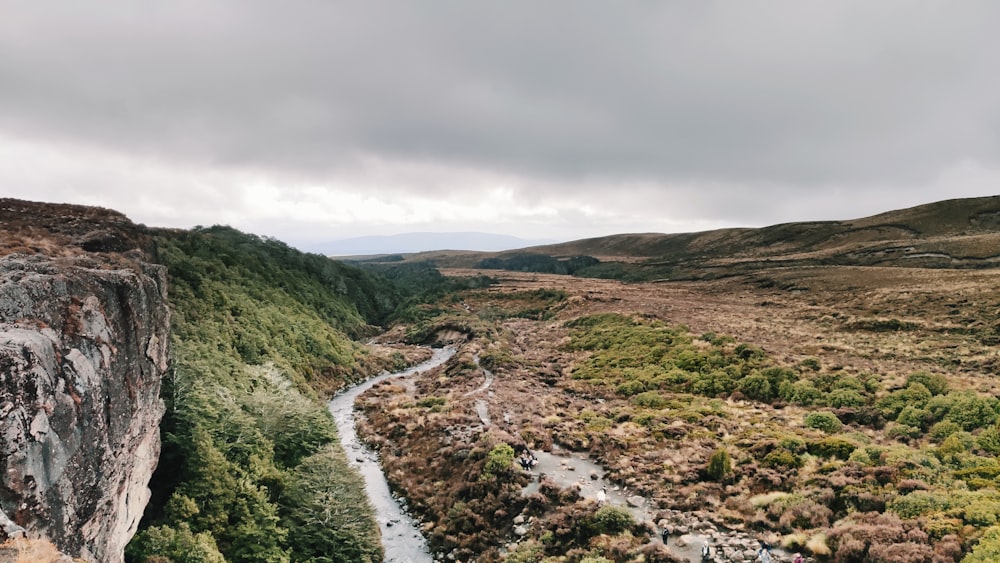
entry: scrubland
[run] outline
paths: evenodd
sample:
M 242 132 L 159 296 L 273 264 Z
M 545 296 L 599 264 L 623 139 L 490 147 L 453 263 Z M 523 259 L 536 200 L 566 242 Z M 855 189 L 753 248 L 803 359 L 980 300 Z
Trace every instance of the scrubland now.
M 594 502 L 544 480 L 537 494 L 520 494 L 529 477 L 502 462 L 502 448 L 560 449 L 590 454 L 623 489 L 646 498 L 655 510 L 677 509 L 700 513 L 729 529 L 744 530 L 822 559 L 844 561 L 992 561 L 1000 551 L 1000 477 L 997 384 L 1000 296 L 1000 271 L 823 266 L 767 270 L 722 279 L 682 282 L 630 283 L 531 273 L 490 272 L 499 282 L 489 288 L 455 292 L 410 320 L 405 338 L 426 344 L 445 333 L 461 349 L 446 370 L 422 376 L 412 385 L 382 384 L 361 399 L 369 419 L 362 432 L 380 451 L 390 482 L 409 499 L 436 549 L 460 560 L 561 561 L 653 561 L 670 559 L 650 538 L 651 524 L 632 521 L 606 526 Z M 514 534 L 517 515 L 531 519 L 527 534 Z M 485 368 L 494 376 L 488 392 L 473 393 L 483 382 Z M 477 413 L 475 401 L 486 401 L 490 424 Z M 450 270 L 450 276 L 483 275 L 476 270 Z

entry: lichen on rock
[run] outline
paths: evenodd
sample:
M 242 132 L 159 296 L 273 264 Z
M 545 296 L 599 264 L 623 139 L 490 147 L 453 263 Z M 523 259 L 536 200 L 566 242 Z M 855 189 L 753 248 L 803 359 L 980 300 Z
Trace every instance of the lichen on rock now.
M 163 267 L 118 254 L 107 256 L 76 251 L 67 253 L 15 252 L 0 257 L 0 496 L 0 511 L 6 516 L 0 540 L 24 532 L 28 538 L 47 539 L 66 555 L 104 563 L 122 561 L 124 548 L 134 534 L 149 498 L 148 482 L 157 463 L 160 448 L 158 427 L 164 408 L 159 396 L 161 379 L 167 367 L 170 315 L 166 299 L 166 273 Z M 0 235 L 11 238 L 9 225 L 0 216 Z

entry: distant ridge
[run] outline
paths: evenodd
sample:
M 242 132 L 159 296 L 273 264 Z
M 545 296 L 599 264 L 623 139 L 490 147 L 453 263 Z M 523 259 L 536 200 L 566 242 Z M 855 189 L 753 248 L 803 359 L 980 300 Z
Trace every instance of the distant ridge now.
M 785 223 L 761 228 L 733 228 L 691 233 L 670 234 L 654 233 L 621 234 L 491 253 L 442 252 L 417 254 L 406 258 L 412 260 L 430 260 L 442 267 L 475 267 L 561 273 L 565 271 L 581 276 L 608 277 L 631 280 L 699 279 L 726 276 L 781 267 L 826 266 L 880 266 L 934 268 L 1000 268 L 1000 196 L 947 200 L 852 220 Z M 580 260 L 580 256 L 596 259 L 600 264 Z M 570 261 L 583 266 L 571 267 Z
M 529 240 L 513 236 L 478 232 L 415 232 L 392 235 L 355 237 L 311 245 L 310 251 L 331 256 L 340 257 L 411 253 L 439 250 L 456 250 L 493 252 L 539 245 L 555 243 L 553 239 L 541 240 Z

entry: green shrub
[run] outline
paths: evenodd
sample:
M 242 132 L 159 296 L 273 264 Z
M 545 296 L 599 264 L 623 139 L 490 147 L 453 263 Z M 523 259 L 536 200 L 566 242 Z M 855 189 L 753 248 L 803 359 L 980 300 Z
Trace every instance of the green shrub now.
M 973 549 L 971 553 L 962 559 L 963 563 L 994 563 L 1000 560 L 1000 527 L 994 526 L 987 529 Z
M 177 563 L 225 563 L 226 560 L 220 552 L 212 535 L 207 532 L 193 533 L 187 523 L 181 521 L 176 527 L 164 526 L 152 526 L 141 531 L 127 546 L 126 555 L 129 560 L 140 561 L 161 557 Z
M 807 358 L 802 360 L 799 365 L 804 369 L 818 372 L 821 368 L 821 362 L 816 358 Z
M 510 473 L 513 463 L 515 455 L 514 449 L 509 445 L 505 443 L 501 443 L 492 448 L 487 455 L 487 460 L 480 479 L 487 480 L 493 478 L 505 476 Z
M 908 406 L 916 408 L 922 408 L 926 407 L 933 394 L 921 383 L 915 383 L 902 389 L 895 391 L 880 399 L 875 404 L 885 418 L 889 420 L 895 420 L 901 411 Z
M 804 419 L 804 422 L 807 427 L 818 429 L 827 433 L 833 433 L 837 432 L 841 429 L 842 425 L 840 421 L 833 413 L 826 411 L 821 411 L 808 414 Z
M 847 407 L 857 407 L 864 406 L 867 402 L 865 397 L 857 390 L 848 388 L 839 388 L 830 392 L 827 396 L 827 404 L 832 407 L 836 408 Z
M 761 374 L 754 374 L 743 379 L 737 384 L 737 388 L 743 395 L 749 399 L 762 402 L 769 402 L 774 399 L 775 394 L 772 390 L 771 383 L 768 378 Z
M 966 523 L 976 527 L 983 528 L 996 525 L 1000 511 L 1000 503 L 995 500 L 979 500 L 977 499 L 964 508 L 963 519 Z
M 809 380 L 800 380 L 795 382 L 787 381 L 783 382 L 779 387 L 779 395 L 783 400 L 805 406 L 813 405 L 820 401 L 823 395 L 821 391 L 817 389 L 813 382 Z
M 332 443 L 303 461 L 287 478 L 283 495 L 289 507 L 281 520 L 288 527 L 293 561 L 304 561 L 323 558 L 334 561 L 351 561 L 370 563 L 381 562 L 383 557 L 378 528 L 372 514 L 356 508 L 358 502 L 364 502 L 364 481 L 360 476 L 347 470 L 347 462 L 342 451 Z
M 592 517 L 591 521 L 591 525 L 595 535 L 607 534 L 610 535 L 617 535 L 627 531 L 636 523 L 630 511 L 625 508 L 612 505 L 604 505 L 597 510 Z
M 779 442 L 779 446 L 795 454 L 800 454 L 806 451 L 806 444 L 805 440 L 798 436 L 791 435 L 783 437 Z
M 914 519 L 930 513 L 947 511 L 952 505 L 949 494 L 944 492 L 916 490 L 905 495 L 899 496 L 889 502 L 889 509 L 905 519 Z
M 932 374 L 922 371 L 911 374 L 907 379 L 906 387 L 917 383 L 921 384 L 933 395 L 943 395 L 949 393 L 949 386 L 946 378 L 940 374 Z
M 621 383 L 616 389 L 616 393 L 625 396 L 633 396 L 647 391 L 647 386 L 645 382 L 641 380 L 631 380 Z
M 654 409 L 662 409 L 668 404 L 668 400 L 655 391 L 647 391 L 634 396 L 631 402 L 635 405 L 639 407 Z
M 936 451 L 937 456 L 942 460 L 954 458 L 969 451 L 974 444 L 974 439 L 969 433 L 959 431 L 948 436 L 941 444 Z
M 927 427 L 932 419 L 931 413 L 927 409 L 911 406 L 906 406 L 899 414 L 896 419 L 897 424 L 923 429 Z
M 765 456 L 761 461 L 764 466 L 775 468 L 798 468 L 802 466 L 802 461 L 800 457 L 785 449 L 781 448 L 772 451 Z
M 830 436 L 817 441 L 810 442 L 807 447 L 808 452 L 819 457 L 830 458 L 834 457 L 844 460 L 848 459 L 858 446 L 854 442 L 835 436 Z
M 416 406 L 423 408 L 431 408 L 440 407 L 446 404 L 447 400 L 445 397 L 432 396 L 428 396 L 421 399 L 416 402 Z
M 922 430 L 918 427 L 911 426 L 903 424 L 895 424 L 888 430 L 887 435 L 891 438 L 900 439 L 905 442 L 917 439 L 922 436 Z
M 707 465 L 706 472 L 710 480 L 717 481 L 721 481 L 732 472 L 732 466 L 729 454 L 725 449 L 719 448 L 712 452 Z
M 939 444 L 951 435 L 961 430 L 961 427 L 957 424 L 951 421 L 941 421 L 934 424 L 929 430 L 928 434 L 932 441 Z M 1000 441 L 998 441 L 998 446 L 1000 446 Z
M 518 546 L 505 557 L 505 563 L 538 563 L 545 557 L 544 541 L 527 540 L 517 545 Z
M 944 418 L 955 422 L 965 430 L 970 431 L 992 425 L 997 421 L 997 398 L 981 396 L 971 391 L 949 393 L 947 397 L 955 396 Z
M 994 456 L 1000 456 L 1000 430 L 995 425 L 982 431 L 978 436 L 975 443 L 982 449 Z M 949 422 L 950 424 L 954 424 L 957 428 L 957 424 Z

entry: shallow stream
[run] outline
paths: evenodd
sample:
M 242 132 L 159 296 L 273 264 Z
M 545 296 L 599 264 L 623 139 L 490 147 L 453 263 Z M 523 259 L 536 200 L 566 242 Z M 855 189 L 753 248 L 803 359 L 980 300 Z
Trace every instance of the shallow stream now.
M 606 503 L 627 508 L 638 522 L 653 521 L 654 511 L 646 498 L 629 491 L 606 479 L 603 467 L 594 461 L 586 454 L 567 451 L 554 444 L 551 452 L 536 450 L 532 452 L 538 460 L 537 465 L 531 469 L 532 480 L 523 491 L 524 496 L 539 490 L 540 481 L 543 476 L 563 488 L 572 487 L 578 489 L 581 497 L 586 499 L 597 500 L 599 491 L 605 489 Z M 701 561 L 700 552 L 703 545 L 708 544 L 713 546 L 713 552 L 717 554 L 711 561 L 722 561 L 722 555 L 717 553 L 719 536 L 728 534 L 721 531 L 711 535 L 693 530 L 679 537 L 675 535 L 669 538 L 666 546 L 674 556 L 691 561 Z M 775 547 L 771 552 L 775 562 L 792 561 L 792 554 Z
M 418 365 L 400 372 L 383 374 L 350 388 L 334 397 L 329 403 L 329 409 L 336 421 L 341 443 L 351 465 L 357 469 L 364 478 L 369 499 L 375 510 L 380 527 L 386 562 L 399 563 L 432 563 L 434 560 L 418 525 L 406 511 L 400 500 L 393 496 L 378 461 L 377 454 L 368 448 L 358 439 L 355 426 L 354 402 L 359 395 L 373 386 L 388 379 L 413 375 L 437 367 L 449 359 L 456 351 L 452 348 L 434 349 L 432 358 Z

